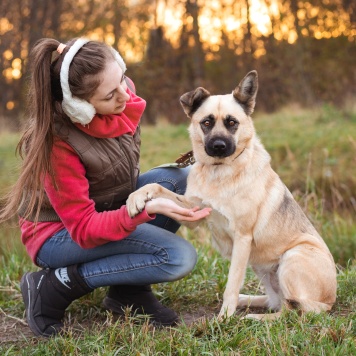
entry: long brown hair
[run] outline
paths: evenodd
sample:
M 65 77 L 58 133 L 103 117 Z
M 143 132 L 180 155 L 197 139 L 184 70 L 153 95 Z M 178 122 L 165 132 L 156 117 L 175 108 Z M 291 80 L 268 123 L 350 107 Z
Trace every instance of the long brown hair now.
M 0 211 L 0 222 L 7 220 L 17 214 L 20 206 L 26 201 L 26 208 L 22 216 L 27 218 L 34 213 L 36 221 L 45 196 L 44 189 L 44 179 L 48 174 L 55 185 L 55 178 L 51 163 L 51 153 L 55 135 L 54 126 L 55 120 L 69 120 L 62 110 L 61 103 L 63 97 L 60 82 L 60 71 L 64 56 L 76 39 L 69 41 L 62 54 L 58 54 L 56 50 L 60 43 L 53 39 L 45 38 L 37 41 L 30 54 L 31 76 L 28 95 L 27 114 L 29 118 L 23 134 L 17 146 L 16 152 L 23 159 L 19 178 L 10 191 L 3 199 Z M 90 41 L 81 48 L 72 60 L 69 71 L 69 85 L 73 95 L 82 99 L 89 100 L 96 90 L 100 83 L 100 74 L 104 69 L 108 61 L 113 60 L 113 56 L 109 48 L 106 44 L 94 41 Z

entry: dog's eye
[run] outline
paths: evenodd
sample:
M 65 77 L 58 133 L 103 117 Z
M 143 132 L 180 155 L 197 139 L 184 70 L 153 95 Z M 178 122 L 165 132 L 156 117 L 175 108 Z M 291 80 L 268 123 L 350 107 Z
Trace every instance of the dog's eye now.
M 210 127 L 212 123 L 211 122 L 210 120 L 206 120 L 201 123 L 206 127 Z
M 238 123 L 236 120 L 230 119 L 231 120 L 227 120 L 227 126 L 232 127 L 236 126 Z
M 229 115 L 227 115 L 224 121 L 224 123 L 227 128 L 230 127 L 232 128 L 237 126 L 239 123 L 233 116 Z
M 239 121 L 235 118 L 229 115 L 224 119 L 224 124 L 225 128 L 231 132 L 235 132 L 238 129 Z

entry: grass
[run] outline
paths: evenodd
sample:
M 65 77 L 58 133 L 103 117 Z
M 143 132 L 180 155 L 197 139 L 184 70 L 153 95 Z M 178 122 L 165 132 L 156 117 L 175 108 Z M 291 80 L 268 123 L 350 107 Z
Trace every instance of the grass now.
M 0 330 L 0 355 L 235 355 L 355 355 L 356 350 L 356 225 L 354 218 L 356 207 L 356 142 L 356 110 L 343 111 L 327 106 L 308 111 L 297 108 L 288 108 L 277 113 L 268 115 L 258 113 L 254 114 L 256 129 L 272 158 L 272 164 L 326 241 L 337 263 L 338 273 L 338 297 L 331 313 L 297 315 L 294 311 L 283 314 L 280 319 L 272 322 L 261 322 L 243 319 L 238 315 L 219 324 L 214 316 L 218 312 L 226 282 L 229 263 L 210 247 L 208 231 L 203 227 L 194 232 L 182 227 L 179 233 L 194 244 L 199 254 L 198 262 L 192 273 L 180 281 L 155 286 L 155 292 L 165 303 L 189 320 L 205 314 L 209 317 L 185 323 L 170 329 L 154 329 L 144 320 L 128 317 L 119 321 L 100 307 L 106 290 L 100 289 L 72 304 L 67 312 L 66 321 L 69 330 L 63 335 L 47 340 L 35 338 L 23 324 L 23 304 L 19 289 L 19 282 L 23 272 L 35 269 L 22 246 L 17 228 L 5 225 L 0 226 Z M 162 121 L 157 127 L 142 127 L 142 171 L 156 165 L 174 161 L 180 154 L 189 150 L 190 146 L 186 125 L 172 126 Z M 3 133 L 0 137 L 0 192 L 4 192 L 14 180 L 16 173 L 9 173 L 18 165 L 13 153 L 18 138 L 17 134 Z M 259 293 L 259 285 L 252 271 L 248 270 L 243 292 Z

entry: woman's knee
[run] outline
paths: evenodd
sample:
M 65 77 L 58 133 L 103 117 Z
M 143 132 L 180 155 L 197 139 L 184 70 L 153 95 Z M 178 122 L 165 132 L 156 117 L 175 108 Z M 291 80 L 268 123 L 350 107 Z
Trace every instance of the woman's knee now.
M 169 274 L 170 278 L 168 281 L 172 281 L 180 279 L 184 277 L 190 273 L 196 265 L 197 261 L 197 253 L 194 247 L 186 240 L 182 239 L 182 245 L 180 249 L 176 252 L 171 264 L 172 272 Z

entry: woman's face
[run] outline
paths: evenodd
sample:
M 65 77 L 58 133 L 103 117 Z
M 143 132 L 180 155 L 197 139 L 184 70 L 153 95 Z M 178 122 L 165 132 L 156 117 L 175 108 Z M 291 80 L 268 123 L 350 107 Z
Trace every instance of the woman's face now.
M 101 83 L 98 87 L 89 101 L 94 106 L 96 113 L 105 115 L 110 114 L 119 114 L 123 112 L 126 106 L 126 102 L 130 99 L 130 95 L 127 92 L 127 86 L 123 72 L 119 65 L 116 61 L 109 61 L 101 75 Z

